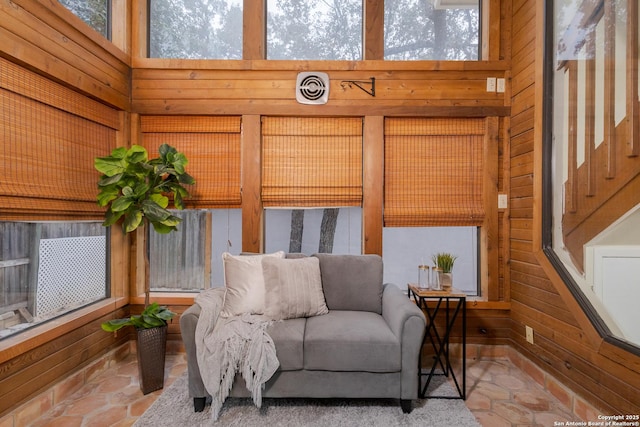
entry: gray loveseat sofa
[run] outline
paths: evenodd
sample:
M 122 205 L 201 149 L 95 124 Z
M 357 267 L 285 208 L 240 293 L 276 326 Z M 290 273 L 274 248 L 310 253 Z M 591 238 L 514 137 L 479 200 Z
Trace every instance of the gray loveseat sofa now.
M 290 319 L 273 323 L 267 331 L 274 341 L 280 367 L 266 384 L 262 396 L 268 398 L 300 397 L 311 398 L 384 398 L 399 399 L 403 412 L 411 412 L 413 400 L 418 398 L 418 363 L 425 327 L 425 316 L 395 284 L 383 284 L 383 261 L 378 255 L 340 255 L 316 254 L 319 260 L 323 292 L 329 312 L 320 316 Z M 200 307 L 196 303 L 183 313 L 180 320 L 181 331 L 188 359 L 188 379 L 190 396 L 194 398 L 195 411 L 202 411 L 208 396 L 198 366 L 195 344 L 195 333 Z M 230 396 L 250 397 L 241 375 L 237 375 Z

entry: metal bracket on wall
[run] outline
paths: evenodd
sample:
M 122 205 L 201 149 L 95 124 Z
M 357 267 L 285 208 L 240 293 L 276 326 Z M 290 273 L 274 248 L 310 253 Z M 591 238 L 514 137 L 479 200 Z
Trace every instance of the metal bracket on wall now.
M 375 98 L 375 77 L 370 77 L 370 81 L 354 80 L 345 80 L 340 83 L 342 88 L 348 87 L 351 88 L 355 86 L 371 96 Z M 361 85 L 369 85 L 371 89 L 368 89 Z

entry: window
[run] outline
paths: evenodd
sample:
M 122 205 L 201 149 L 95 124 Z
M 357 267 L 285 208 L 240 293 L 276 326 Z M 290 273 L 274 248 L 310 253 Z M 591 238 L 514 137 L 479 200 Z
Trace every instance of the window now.
M 110 39 L 110 0 L 59 0 L 60 3 L 81 19 L 92 28 L 104 36 L 105 38 Z
M 638 79 L 638 1 L 611 0 L 590 2 L 554 2 L 550 4 L 547 24 L 553 37 L 547 39 L 546 78 L 547 89 L 554 91 L 547 98 L 545 117 L 546 122 L 544 190 L 545 204 L 543 223 L 545 252 L 600 333 L 624 345 L 634 344 L 636 352 L 640 347 L 640 337 L 637 326 L 640 322 L 640 311 L 632 304 L 640 298 L 637 278 L 640 273 L 640 194 L 634 190 L 640 182 L 640 152 L 638 108 L 639 102 Z
M 418 283 L 418 265 L 424 265 L 433 266 L 432 255 L 441 252 L 448 252 L 457 257 L 452 271 L 453 275 L 453 286 L 471 296 L 478 296 L 480 290 L 478 275 L 478 227 L 384 227 L 383 235 L 384 281 L 395 284 L 405 290 L 407 283 Z
M 265 251 L 269 253 L 281 250 L 286 252 L 307 254 L 320 253 L 353 254 L 361 254 L 361 236 L 362 212 L 360 207 L 334 207 L 332 208 L 291 209 L 267 209 L 265 213 Z
M 326 1 L 304 0 L 267 0 L 267 59 L 310 60 L 362 60 L 362 0 L 340 0 Z
M 0 222 L 0 233 L 2 240 L 0 247 L 0 339 L 16 334 L 26 329 L 70 312 L 76 309 L 102 299 L 108 295 L 106 270 L 107 260 L 107 229 L 98 222 L 72 222 Z
M 477 0 L 430 0 L 426 1 L 404 0 L 384 0 L 384 59 L 389 60 L 476 60 L 480 57 L 479 53 L 480 41 L 480 12 Z
M 177 231 L 167 234 L 149 232 L 150 246 L 150 280 L 152 291 L 170 292 L 191 292 L 224 285 L 224 278 L 222 266 L 222 252 L 228 252 L 238 255 L 241 250 L 241 209 L 220 209 L 190 210 L 172 210 L 172 213 L 183 219 Z
M 214 59 L 242 59 L 242 54 L 243 4 L 242 0 L 154 0 L 149 2 L 149 58 Z
M 119 125 L 119 112 L 8 61 L 0 58 L 0 138 L 3 148 L 0 152 L 0 169 L 4 172 L 0 184 L 0 237 L 0 330 L 10 335 L 41 322 L 57 317 L 110 295 L 107 285 L 107 231 L 102 225 L 103 214 L 96 202 L 96 184 L 99 176 L 93 167 L 94 158 L 103 155 L 115 146 Z

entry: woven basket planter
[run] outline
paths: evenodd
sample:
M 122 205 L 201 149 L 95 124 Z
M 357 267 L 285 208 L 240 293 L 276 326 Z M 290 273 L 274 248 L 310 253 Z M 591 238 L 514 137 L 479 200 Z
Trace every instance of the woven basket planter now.
M 167 333 L 167 326 L 145 329 L 137 329 L 137 356 L 140 387 L 143 394 L 147 394 L 163 388 L 164 379 L 165 357 Z

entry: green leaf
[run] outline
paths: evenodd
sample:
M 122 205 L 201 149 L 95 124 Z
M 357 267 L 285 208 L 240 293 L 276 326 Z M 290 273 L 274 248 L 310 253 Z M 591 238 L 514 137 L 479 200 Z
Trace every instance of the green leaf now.
M 173 226 L 168 226 L 163 224 L 159 222 L 153 222 L 152 225 L 155 231 L 160 234 L 167 234 L 171 232 L 172 231 L 177 230 L 177 227 Z
M 99 206 L 103 207 L 107 206 L 108 203 L 117 198 L 119 194 L 119 190 L 115 187 L 104 187 L 99 193 L 97 197 L 97 201 Z
M 167 210 L 158 205 L 155 201 L 151 200 L 144 200 L 142 204 L 142 209 L 145 215 L 151 223 L 157 222 L 161 222 L 165 220 L 171 216 L 171 213 Z
M 142 222 L 143 216 L 142 212 L 138 210 L 125 214 L 125 219 L 123 225 L 124 229 L 126 233 L 136 230 Z
M 114 200 L 111 205 L 111 210 L 114 212 L 122 212 L 127 210 L 132 205 L 134 201 L 131 197 L 121 196 Z
M 164 209 L 169 205 L 169 198 L 160 193 L 156 194 L 152 194 L 150 197 L 150 200 L 157 204 L 159 206 Z
M 178 176 L 178 179 L 179 183 L 187 185 L 192 185 L 196 183 L 195 179 L 192 176 L 185 172 L 184 172 Z
M 112 176 L 107 176 L 105 175 L 102 179 L 98 181 L 98 186 L 101 187 L 106 187 L 113 184 L 116 184 L 122 179 L 123 173 L 119 173 Z
M 144 147 L 137 145 L 133 145 L 127 152 L 126 158 L 129 163 L 137 163 L 146 162 L 148 159 L 148 155 L 147 151 Z
M 101 328 L 105 331 L 110 332 L 114 332 L 122 328 L 123 327 L 128 326 L 132 324 L 130 318 L 126 318 L 122 319 L 116 319 L 101 323 Z
M 94 166 L 96 170 L 109 177 L 115 175 L 122 173 L 126 170 L 126 162 L 121 159 L 118 159 L 111 156 L 106 157 L 99 157 L 94 159 Z
M 105 220 L 102 225 L 105 226 L 110 226 L 116 223 L 124 214 L 124 212 L 119 212 L 115 213 L 110 209 L 108 209 L 105 215 Z

